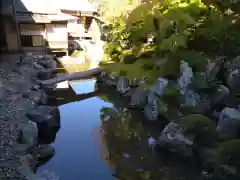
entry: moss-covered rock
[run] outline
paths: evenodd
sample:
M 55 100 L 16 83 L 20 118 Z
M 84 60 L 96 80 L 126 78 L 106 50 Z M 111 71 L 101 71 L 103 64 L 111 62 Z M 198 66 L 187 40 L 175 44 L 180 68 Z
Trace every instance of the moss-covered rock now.
M 183 125 L 185 129 L 185 131 L 194 135 L 195 135 L 195 142 L 196 144 L 205 145 L 213 145 L 217 138 L 217 134 L 215 128 L 215 126 L 212 120 L 205 116 L 200 114 L 191 114 L 189 115 L 184 117 L 183 120 Z
M 224 142 L 219 145 L 218 154 L 218 159 L 219 163 L 224 164 L 226 164 L 230 166 L 234 166 L 240 168 L 240 139 L 234 139 L 236 140 L 232 140 L 226 141 Z

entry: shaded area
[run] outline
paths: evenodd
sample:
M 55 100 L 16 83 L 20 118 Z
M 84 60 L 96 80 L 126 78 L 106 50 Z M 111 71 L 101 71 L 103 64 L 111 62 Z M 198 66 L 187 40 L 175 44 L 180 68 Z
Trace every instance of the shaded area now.
M 168 180 L 201 180 L 201 172 L 197 165 L 177 159 L 169 154 L 164 154 L 157 152 L 148 145 L 148 140 L 151 136 L 156 139 L 167 121 L 163 116 L 160 121 L 150 122 L 145 119 L 142 112 L 131 109 L 127 110 L 128 99 L 120 95 L 111 87 L 96 83 L 94 89 L 89 89 L 89 93 L 76 95 L 71 88 L 67 91 L 58 92 L 59 101 L 61 117 L 61 128 L 54 143 L 56 154 L 47 164 L 39 168 L 39 171 L 46 169 L 53 171 L 65 180 L 66 179 L 77 180 L 79 176 L 84 176 L 86 180 L 95 180 L 96 178 L 108 180 L 112 179 L 125 180 L 157 180 L 161 179 Z M 90 86 L 86 84 L 92 82 L 84 81 L 79 84 L 78 88 L 84 90 Z M 76 165 L 70 167 L 70 163 Z M 104 163 L 103 162 L 107 163 L 107 167 Z

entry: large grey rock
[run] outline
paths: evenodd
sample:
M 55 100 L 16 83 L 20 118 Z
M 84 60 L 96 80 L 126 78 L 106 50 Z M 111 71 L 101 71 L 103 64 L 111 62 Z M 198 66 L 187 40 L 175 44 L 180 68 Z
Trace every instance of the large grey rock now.
M 100 81 L 101 81 L 108 85 L 113 86 L 117 86 L 117 79 L 110 73 L 102 72 L 100 76 Z
M 226 82 L 229 87 L 230 87 L 233 92 L 240 92 L 240 87 L 239 89 L 240 83 L 240 56 L 236 57 L 232 62 L 227 62 L 225 65 L 226 73 L 225 77 L 226 75 Z
M 164 91 L 168 84 L 168 79 L 161 77 L 159 78 L 158 78 L 156 83 L 152 90 L 154 92 L 158 95 L 161 96 L 164 94 Z
M 38 70 L 44 69 L 44 67 L 38 63 L 36 62 L 34 62 L 33 65 L 34 68 Z
M 57 66 L 56 61 L 50 59 L 46 60 L 48 59 L 40 59 L 36 61 L 38 62 L 37 63 L 46 68 L 52 69 L 56 69 Z
M 153 101 L 157 101 L 158 99 L 157 95 L 153 92 L 152 91 L 148 91 L 147 96 L 147 103 L 151 105 L 152 104 L 155 102 Z
M 206 72 L 208 80 L 212 81 L 216 79 L 217 75 L 218 74 L 220 69 L 221 69 L 221 67 L 224 63 L 225 59 L 224 57 L 221 57 L 217 58 L 214 62 L 210 62 L 207 67 L 206 70 Z
M 221 137 L 226 138 L 235 138 L 240 127 L 240 111 L 236 110 L 238 109 L 226 107 L 221 111 L 219 119 L 217 126 L 217 131 Z
M 37 77 L 41 80 L 45 80 L 50 79 L 54 77 L 55 77 L 56 73 L 52 70 L 46 69 L 42 70 L 41 69 L 38 73 L 38 76 Z
M 216 88 L 215 92 L 213 94 L 210 98 L 211 98 L 211 103 L 214 104 L 218 103 L 229 95 L 230 91 L 229 90 L 226 86 L 222 85 L 221 85 L 217 88 Z
M 19 165 L 18 169 L 18 172 L 27 179 L 30 180 L 35 180 L 36 175 L 35 177 L 34 169 L 36 165 L 36 163 L 34 157 L 30 154 L 26 154 L 28 155 L 22 156 L 21 155 Z
M 192 69 L 187 62 L 183 61 L 181 61 L 180 64 L 180 72 L 181 74 L 178 80 L 179 90 L 180 90 L 180 94 L 185 94 L 189 86 L 192 82 L 193 77 L 193 73 Z
M 204 113 L 208 111 L 211 107 L 211 102 L 207 94 L 201 94 L 196 92 L 192 90 L 187 90 L 184 95 L 180 94 L 180 106 L 183 108 L 187 108 L 193 113 Z
M 131 97 L 131 106 L 140 107 L 138 108 L 143 108 L 147 103 L 147 92 L 145 91 L 135 91 Z
M 185 92 L 186 93 L 180 95 L 180 105 L 183 107 L 196 107 L 200 98 L 200 95 L 194 91 L 193 90 L 189 90 Z
M 33 155 L 35 156 L 36 160 L 38 166 L 43 164 L 45 163 L 51 158 L 55 155 L 55 150 L 53 146 L 49 145 L 40 145 L 36 147 L 33 151 Z
M 39 105 L 42 104 L 42 105 L 47 104 L 48 98 L 45 92 L 43 91 L 29 91 L 28 93 L 24 94 L 24 97 L 31 99 L 34 103 Z
M 158 119 L 158 98 L 154 92 L 150 91 L 148 91 L 147 94 L 147 104 L 144 108 L 144 114 L 147 119 L 151 121 L 159 120 Z
M 38 140 L 38 129 L 36 123 L 31 121 L 29 121 L 25 123 L 22 123 L 21 128 L 18 139 L 18 143 L 23 144 L 24 144 L 28 147 L 26 148 L 30 148 L 37 144 Z
M 118 76 L 117 85 L 117 91 L 123 94 L 124 94 L 128 91 L 130 90 L 129 84 L 129 80 L 127 78 L 120 76 L 119 78 Z
M 183 133 L 181 129 L 180 125 L 172 122 L 165 127 L 157 141 L 157 146 L 158 148 L 167 150 L 171 152 L 176 153 L 182 156 L 187 157 L 192 157 L 193 155 L 193 151 L 192 145 L 193 147 L 193 141 L 186 137 Z
M 158 120 L 158 109 L 157 104 L 153 103 L 154 104 L 150 105 L 149 104 L 144 107 L 144 114 L 147 119 L 151 121 L 155 121 Z
M 60 127 L 60 116 L 59 111 L 57 107 L 45 106 L 39 106 L 34 109 L 30 111 L 27 113 L 27 117 L 34 122 L 36 122 L 38 127 L 40 141 L 47 142 L 52 142 L 55 138 L 56 134 L 58 131 Z
M 27 112 L 35 108 L 35 104 L 32 100 L 24 98 L 22 99 L 20 99 L 15 102 L 17 107 L 17 109 L 18 111 Z

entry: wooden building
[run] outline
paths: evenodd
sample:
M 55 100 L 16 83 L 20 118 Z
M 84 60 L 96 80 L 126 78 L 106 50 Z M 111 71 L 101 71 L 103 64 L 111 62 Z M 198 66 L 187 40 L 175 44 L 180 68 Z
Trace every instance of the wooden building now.
M 61 11 L 63 13 L 71 15 L 77 17 L 78 19 L 68 21 L 68 27 L 69 39 L 77 37 L 86 36 L 90 36 L 95 40 L 99 40 L 101 35 L 97 17 L 98 15 L 96 7 L 92 4 L 87 1 L 79 1 L 79 3 L 77 4 L 66 3 L 62 4 L 58 7 Z
M 5 49 L 10 52 L 17 52 L 21 51 L 26 52 L 35 52 L 48 53 L 67 52 L 68 48 L 67 21 L 72 19 L 76 19 L 76 17 L 64 14 L 59 10 L 52 8 L 46 0 L 37 1 L 27 0 L 13 0 L 11 1 L 3 1 L 2 9 L 2 13 L 4 28 L 6 47 Z

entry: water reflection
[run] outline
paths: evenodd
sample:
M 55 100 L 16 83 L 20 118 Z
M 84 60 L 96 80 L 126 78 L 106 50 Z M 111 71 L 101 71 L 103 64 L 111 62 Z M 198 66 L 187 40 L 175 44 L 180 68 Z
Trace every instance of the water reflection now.
M 148 139 L 152 132 L 146 130 L 141 123 L 137 123 L 132 120 L 131 114 L 124 109 L 108 108 L 101 108 L 102 129 L 108 150 L 109 155 L 106 161 L 110 163 L 111 165 L 114 164 L 114 175 L 120 179 L 127 180 L 140 180 L 138 179 L 147 180 L 157 180 L 161 179 L 168 180 L 174 180 L 187 179 L 185 180 L 200 179 L 199 171 L 190 164 L 181 164 L 181 162 L 174 160 L 169 157 L 165 157 L 160 155 L 151 148 L 148 144 Z
M 55 156 L 46 164 L 38 169 L 38 173 L 44 170 L 55 172 L 60 178 L 60 180 L 77 180 L 81 179 L 88 180 L 95 180 L 99 179 L 108 180 L 151 180 L 196 180 L 200 179 L 199 171 L 191 164 L 186 164 L 161 154 L 157 153 L 148 146 L 148 138 L 151 136 L 157 138 L 165 121 L 150 123 L 144 119 L 142 113 L 134 110 L 130 112 L 126 110 L 127 99 L 121 97 L 109 88 L 95 83 L 95 81 L 85 81 L 76 85 L 78 96 L 72 92 L 62 94 L 62 104 L 59 108 L 61 117 L 61 128 L 57 135 L 55 142 L 53 144 L 56 150 Z

